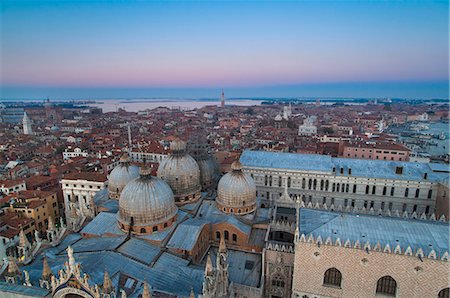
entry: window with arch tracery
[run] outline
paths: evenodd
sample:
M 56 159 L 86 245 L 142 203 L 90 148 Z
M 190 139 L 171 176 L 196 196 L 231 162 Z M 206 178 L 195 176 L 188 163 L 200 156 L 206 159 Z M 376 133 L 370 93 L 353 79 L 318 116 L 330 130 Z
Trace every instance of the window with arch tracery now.
M 275 274 L 272 278 L 272 286 L 284 288 L 285 286 L 284 278 L 283 278 L 281 274 Z
M 445 288 L 441 290 L 438 295 L 438 298 L 449 298 L 450 294 L 450 288 Z
M 337 269 L 333 267 L 333 268 L 328 269 L 324 274 L 324 278 L 323 283 L 325 285 L 329 285 L 334 286 L 341 287 L 342 277 L 342 276 L 341 272 Z
M 376 293 L 382 294 L 384 295 L 391 296 L 395 297 L 396 293 L 397 284 L 395 280 L 390 276 L 385 276 L 381 278 L 380 278 L 377 283 Z

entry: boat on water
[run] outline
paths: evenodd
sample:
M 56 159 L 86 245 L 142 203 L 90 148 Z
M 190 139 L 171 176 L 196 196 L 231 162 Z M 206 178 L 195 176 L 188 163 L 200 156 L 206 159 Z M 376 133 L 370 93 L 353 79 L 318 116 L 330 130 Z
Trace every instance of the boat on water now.
M 428 130 L 429 128 L 429 126 L 423 123 L 413 123 L 415 124 L 411 124 L 410 127 L 411 130 L 419 132 L 419 131 Z

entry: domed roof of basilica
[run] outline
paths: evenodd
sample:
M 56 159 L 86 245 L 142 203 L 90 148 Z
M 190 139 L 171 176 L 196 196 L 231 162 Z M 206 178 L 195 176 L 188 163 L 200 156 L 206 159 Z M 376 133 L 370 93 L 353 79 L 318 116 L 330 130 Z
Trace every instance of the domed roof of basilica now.
M 174 196 L 172 191 L 168 184 L 162 180 L 156 177 L 150 175 L 151 172 L 149 168 L 145 167 L 140 170 L 140 177 L 129 182 L 122 191 L 119 201 L 119 222 L 129 225 L 133 221 L 133 226 L 151 226 L 166 222 L 173 218 L 177 212 L 177 208 L 174 201 Z
M 239 161 L 235 161 L 231 166 L 231 171 L 223 176 L 220 180 L 218 184 L 217 204 L 219 209 L 227 213 L 244 214 L 254 211 L 256 207 L 256 186 L 252 177 L 248 174 L 243 172 L 241 163 Z
M 119 165 L 114 168 L 111 172 L 108 178 L 108 188 L 110 197 L 114 198 L 118 198 L 120 195 L 120 193 L 127 184 L 132 180 L 139 177 L 139 169 L 136 165 L 131 165 L 128 155 L 126 153 L 120 158 Z
M 217 166 L 216 162 L 212 156 L 210 156 L 206 159 L 197 160 L 200 170 L 200 179 L 202 186 L 206 188 L 211 186 L 215 184 L 217 182 L 218 176 Z
M 218 167 L 217 163 L 215 159 L 208 151 L 209 148 L 207 139 L 204 135 L 194 134 L 191 138 L 187 145 L 188 150 L 190 154 L 196 161 L 199 166 L 200 172 L 200 180 L 202 189 L 206 190 L 214 185 L 217 181 L 219 174 Z
M 169 184 L 174 194 L 176 199 L 182 197 L 190 197 L 195 196 L 199 199 L 200 187 L 200 171 L 199 166 L 195 160 L 190 155 L 186 153 L 186 143 L 179 139 L 175 139 L 171 144 L 170 148 L 173 153 L 161 161 L 158 169 L 157 176 Z

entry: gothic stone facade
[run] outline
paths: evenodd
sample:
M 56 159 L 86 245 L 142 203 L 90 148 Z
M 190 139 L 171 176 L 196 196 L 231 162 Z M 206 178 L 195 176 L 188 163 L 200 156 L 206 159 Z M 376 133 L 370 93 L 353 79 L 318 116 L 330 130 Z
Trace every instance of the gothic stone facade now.
M 345 297 L 351 298 L 368 297 L 381 297 L 376 292 L 378 280 L 385 276 L 391 276 L 396 282 L 396 295 L 390 297 L 438 297 L 440 291 L 449 287 L 448 271 L 450 273 L 450 264 L 447 260 L 435 259 L 424 256 L 422 260 L 414 255 L 408 257 L 402 250 L 402 254 L 373 251 L 367 252 L 363 249 L 330 245 L 318 245 L 314 242 L 298 241 L 296 245 L 293 284 L 293 297 L 306 298 Z M 331 268 L 336 268 L 342 275 L 341 286 L 333 286 L 324 284 L 324 273 Z

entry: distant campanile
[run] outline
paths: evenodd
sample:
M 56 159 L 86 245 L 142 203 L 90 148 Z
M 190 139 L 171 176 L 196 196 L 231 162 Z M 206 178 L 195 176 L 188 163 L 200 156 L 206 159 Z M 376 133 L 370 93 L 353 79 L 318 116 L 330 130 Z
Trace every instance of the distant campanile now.
M 225 101 L 224 92 L 222 88 L 221 99 L 221 107 L 223 108 L 225 105 Z
M 31 125 L 31 121 L 26 112 L 24 112 L 23 121 L 22 119 L 23 127 L 23 133 L 26 135 L 31 135 L 33 134 Z

